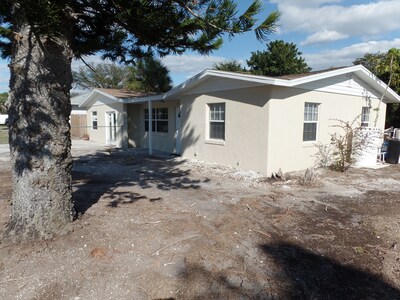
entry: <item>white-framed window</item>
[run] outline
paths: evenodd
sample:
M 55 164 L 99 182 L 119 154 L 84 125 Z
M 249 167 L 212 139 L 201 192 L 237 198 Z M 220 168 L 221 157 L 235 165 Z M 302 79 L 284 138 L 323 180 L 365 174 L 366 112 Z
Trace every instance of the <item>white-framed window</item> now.
M 216 103 L 214 104 L 208 104 L 209 108 L 209 139 L 212 139 L 225 140 L 225 103 Z
M 367 127 L 369 126 L 370 116 L 370 107 L 362 107 L 361 120 L 361 126 L 363 127 Z
M 98 128 L 98 122 L 97 115 L 97 111 L 92 111 L 91 117 L 92 125 L 92 129 L 97 130 Z
M 153 108 L 152 111 L 152 131 L 155 132 L 164 133 L 168 133 L 168 108 Z M 149 111 L 150 110 L 146 109 L 144 110 L 145 130 L 146 132 L 149 131 Z
M 304 116 L 303 137 L 303 141 L 305 142 L 312 141 L 316 141 L 317 137 L 318 112 L 319 103 L 312 103 L 306 102 L 304 106 Z

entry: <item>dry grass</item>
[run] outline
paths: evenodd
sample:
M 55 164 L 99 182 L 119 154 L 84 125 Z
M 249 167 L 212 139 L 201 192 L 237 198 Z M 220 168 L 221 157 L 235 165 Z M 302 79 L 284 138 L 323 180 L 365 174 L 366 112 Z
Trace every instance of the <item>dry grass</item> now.
M 6 126 L 2 125 L 0 125 L 0 144 L 8 144 L 8 130 Z

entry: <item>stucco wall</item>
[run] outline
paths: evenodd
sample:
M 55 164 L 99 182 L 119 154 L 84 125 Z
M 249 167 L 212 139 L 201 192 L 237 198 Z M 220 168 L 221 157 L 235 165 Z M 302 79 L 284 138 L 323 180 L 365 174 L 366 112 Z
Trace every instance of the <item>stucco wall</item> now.
M 118 103 L 105 103 L 98 101 L 88 109 L 87 118 L 87 122 L 89 139 L 96 142 L 107 144 L 106 137 L 106 131 L 108 127 L 106 125 L 106 112 L 115 112 L 116 114 L 117 132 L 115 145 L 119 147 L 123 147 L 124 145 L 124 104 Z M 97 112 L 97 120 L 98 128 L 93 130 L 92 123 L 92 114 L 93 110 Z
M 267 115 L 269 95 L 269 90 L 266 86 L 248 89 L 237 89 L 229 91 L 217 92 L 205 94 L 189 95 L 181 97 L 182 111 L 182 144 L 184 157 L 219 163 L 226 165 L 254 171 L 265 172 L 267 165 L 267 140 L 268 124 Z M 213 141 L 208 139 L 208 111 L 207 106 L 212 103 L 225 103 L 225 141 Z
M 365 98 L 356 96 L 349 96 L 332 93 L 309 91 L 298 89 L 293 89 L 274 87 L 271 96 L 269 118 L 270 125 L 268 155 L 268 161 L 267 174 L 278 171 L 280 167 L 284 172 L 302 170 L 314 166 L 315 162 L 314 154 L 317 152 L 316 142 L 303 142 L 304 103 L 307 102 L 319 103 L 318 112 L 319 114 L 317 128 L 317 141 L 326 144 L 330 142 L 330 137 L 329 133 L 339 129 L 331 126 L 339 124 L 336 120 L 351 121 L 355 119 L 359 122 L 361 118 L 360 114 L 363 106 L 368 106 Z M 385 117 L 386 105 L 382 102 L 377 127 L 383 129 Z M 372 109 L 377 107 L 379 100 L 375 98 L 371 98 L 371 107 L 370 124 L 372 125 L 375 118 L 375 114 Z
M 176 139 L 176 108 L 179 107 L 179 101 L 168 101 L 164 102 L 152 102 L 152 108 L 168 108 L 168 133 L 163 133 L 153 132 L 153 149 L 170 153 L 175 153 Z M 140 104 L 128 104 L 128 125 L 129 147 L 139 147 L 148 148 L 148 132 L 145 131 L 144 110 L 148 108 L 147 102 Z

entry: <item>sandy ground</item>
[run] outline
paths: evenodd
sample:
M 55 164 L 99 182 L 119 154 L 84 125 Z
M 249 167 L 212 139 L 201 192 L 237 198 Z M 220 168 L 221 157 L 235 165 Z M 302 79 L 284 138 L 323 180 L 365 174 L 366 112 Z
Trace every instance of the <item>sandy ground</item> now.
M 344 173 L 319 170 L 317 180 L 311 185 L 300 184 L 302 176 L 293 173 L 284 181 L 272 181 L 257 174 L 195 161 L 185 161 L 179 158 L 165 158 L 149 157 L 139 151 L 95 151 L 93 147 L 74 149 L 74 197 L 79 217 L 71 226 L 69 234 L 45 242 L 10 244 L 0 243 L 0 299 L 254 299 L 400 299 L 400 195 L 400 166 L 394 165 L 375 170 L 365 169 L 352 169 Z M 8 162 L 0 160 L 0 225 L 3 229 L 9 217 L 11 186 Z

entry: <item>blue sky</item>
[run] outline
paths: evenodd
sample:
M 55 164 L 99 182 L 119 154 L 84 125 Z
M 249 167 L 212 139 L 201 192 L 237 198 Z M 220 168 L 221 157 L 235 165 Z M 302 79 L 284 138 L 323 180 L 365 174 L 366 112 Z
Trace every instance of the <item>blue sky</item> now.
M 281 13 L 277 32 L 270 36 L 270 40 L 282 40 L 295 43 L 312 69 L 317 70 L 332 67 L 351 65 L 355 58 L 361 57 L 366 53 L 384 52 L 393 47 L 400 48 L 400 0 L 378 0 L 374 1 L 362 0 L 272 0 L 263 2 L 265 17 L 269 11 L 278 9 Z M 256 40 L 254 33 L 250 32 L 230 39 L 226 38 L 222 47 L 208 56 L 202 56 L 189 52 L 180 56 L 171 55 L 163 58 L 163 63 L 169 68 L 171 76 L 175 85 L 179 84 L 205 69 L 212 67 L 214 63 L 230 59 L 237 59 L 245 65 L 246 60 L 250 58 L 251 52 L 266 49 L 265 43 L 261 43 Z M 0 92 L 8 91 L 9 72 L 6 61 L 0 61 Z M 244 10 L 252 1 L 237 0 L 240 9 Z M 97 56 L 85 58 L 90 62 L 101 62 Z M 77 69 L 83 63 L 73 62 L 73 69 Z

